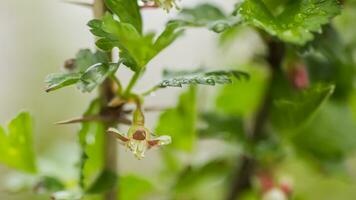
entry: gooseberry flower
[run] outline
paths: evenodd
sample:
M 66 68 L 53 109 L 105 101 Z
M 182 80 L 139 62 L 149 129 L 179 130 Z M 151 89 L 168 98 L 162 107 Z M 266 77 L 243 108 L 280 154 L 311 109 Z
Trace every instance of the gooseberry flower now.
M 114 136 L 134 154 L 136 158 L 141 159 L 144 157 L 146 150 L 150 149 L 153 147 L 158 147 L 164 145 L 171 144 L 171 136 L 164 136 L 154 137 L 151 131 L 144 126 L 144 120 L 142 112 L 139 109 L 135 111 L 134 116 L 133 125 L 129 129 L 127 134 L 120 133 L 116 128 L 110 128 L 106 131 Z

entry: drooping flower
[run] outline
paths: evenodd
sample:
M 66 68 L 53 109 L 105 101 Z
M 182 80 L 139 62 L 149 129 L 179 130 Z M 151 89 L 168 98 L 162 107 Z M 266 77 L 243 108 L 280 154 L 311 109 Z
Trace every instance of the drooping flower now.
M 142 126 L 132 126 L 129 130 L 127 135 L 125 134 L 120 133 L 117 129 L 113 128 L 110 128 L 107 132 L 111 134 L 121 141 L 121 143 L 127 147 L 138 159 L 142 159 L 144 157 L 146 150 L 150 149 L 153 147 L 157 147 L 171 143 L 171 137 L 169 136 L 152 137 L 152 133 L 146 128 Z
M 153 147 L 158 147 L 164 145 L 171 144 L 171 136 L 164 136 L 154 137 L 151 131 L 144 126 L 144 118 L 142 113 L 140 109 L 137 109 L 134 114 L 133 125 L 129 129 L 127 134 L 120 133 L 116 128 L 110 128 L 106 131 L 114 136 L 134 154 L 136 158 L 141 159 L 144 157 L 146 150 L 150 149 Z

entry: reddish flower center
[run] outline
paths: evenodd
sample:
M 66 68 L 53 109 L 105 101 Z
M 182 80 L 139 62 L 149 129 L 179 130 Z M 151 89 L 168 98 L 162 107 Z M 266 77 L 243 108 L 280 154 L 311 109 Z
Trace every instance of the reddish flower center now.
M 145 130 L 140 129 L 136 130 L 136 131 L 133 135 L 133 139 L 141 141 L 146 139 L 146 134 Z

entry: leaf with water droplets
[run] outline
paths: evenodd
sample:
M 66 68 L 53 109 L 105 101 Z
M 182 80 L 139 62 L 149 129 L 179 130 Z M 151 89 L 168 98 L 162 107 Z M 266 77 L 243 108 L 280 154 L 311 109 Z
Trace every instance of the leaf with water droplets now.
M 248 0 L 250 1 L 245 1 L 237 7 L 235 13 L 241 16 L 245 22 L 265 30 L 270 34 L 276 36 L 282 40 L 299 45 L 304 45 L 305 43 L 314 39 L 313 32 L 320 32 L 322 25 L 329 23 L 330 19 L 334 17 L 340 13 L 340 4 L 335 0 L 301 0 L 287 1 L 278 6 L 278 9 L 269 4 L 272 4 L 261 0 Z
M 243 78 L 248 79 L 249 75 L 245 72 L 234 70 L 227 71 L 221 70 L 205 72 L 202 68 L 194 71 L 172 71 L 164 70 L 164 77 L 166 78 L 157 85 L 162 88 L 169 87 L 181 87 L 184 85 L 208 85 L 213 86 L 219 84 L 229 84 L 233 82 L 233 77 L 239 80 Z

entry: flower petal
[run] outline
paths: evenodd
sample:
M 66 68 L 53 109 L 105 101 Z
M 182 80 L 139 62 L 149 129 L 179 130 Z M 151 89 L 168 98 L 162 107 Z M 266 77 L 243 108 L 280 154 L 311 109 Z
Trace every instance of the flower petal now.
M 118 130 L 114 128 L 110 128 L 107 130 L 107 134 L 108 133 L 115 137 L 121 141 L 126 143 L 127 142 L 129 141 L 129 138 L 125 137 L 127 136 L 123 134 L 118 131 Z
M 171 143 L 171 138 L 172 137 L 168 136 L 164 135 L 166 136 L 161 136 L 147 141 L 150 147 L 159 146 L 166 145 Z

